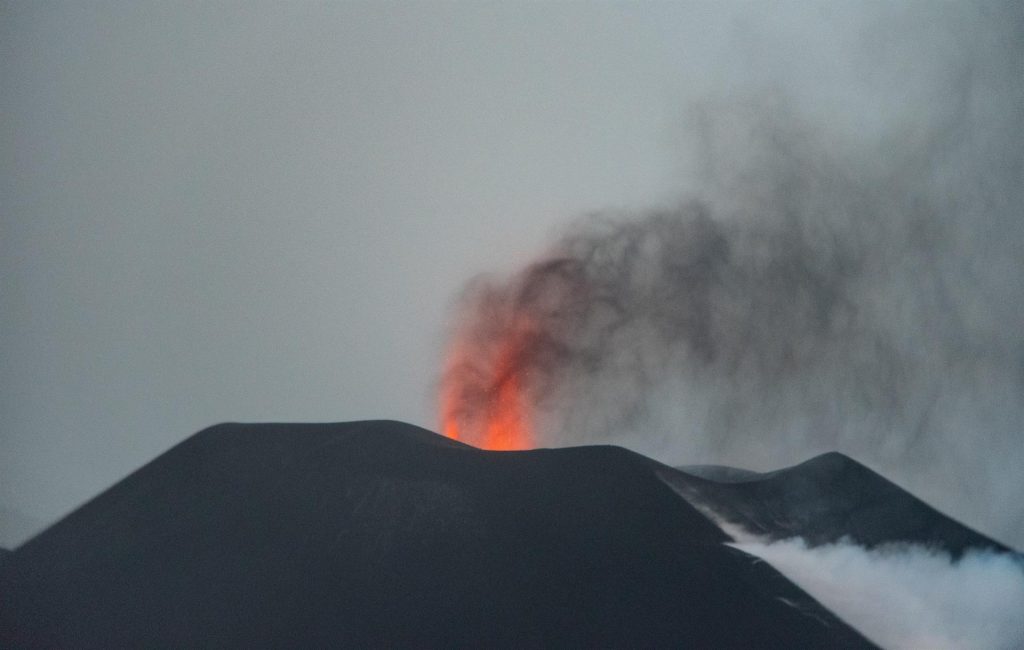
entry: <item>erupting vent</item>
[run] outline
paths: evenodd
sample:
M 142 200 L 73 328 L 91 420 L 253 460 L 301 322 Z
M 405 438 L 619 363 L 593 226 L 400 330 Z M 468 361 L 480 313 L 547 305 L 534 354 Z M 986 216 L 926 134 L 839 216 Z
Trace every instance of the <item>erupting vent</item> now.
M 557 390 L 560 373 L 556 371 L 573 357 L 573 342 L 580 340 L 579 332 L 588 304 L 589 286 L 580 263 L 563 253 L 529 266 L 505 282 L 478 278 L 462 296 L 441 382 L 440 406 L 441 430 L 446 436 L 489 450 L 520 450 L 534 447 L 537 441 L 538 416 Z
M 532 445 L 533 437 L 529 404 L 523 380 L 519 375 L 523 357 L 532 339 L 529 326 L 506 327 L 503 340 L 496 344 L 481 346 L 458 340 L 452 345 L 441 397 L 442 432 L 447 436 L 485 449 L 503 451 L 529 449 Z

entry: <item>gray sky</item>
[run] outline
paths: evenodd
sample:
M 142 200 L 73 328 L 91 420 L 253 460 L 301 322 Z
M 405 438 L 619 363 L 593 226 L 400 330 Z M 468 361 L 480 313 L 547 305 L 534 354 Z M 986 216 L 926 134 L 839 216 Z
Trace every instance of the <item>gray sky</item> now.
M 929 3 L 890 6 L 862 3 L 622 3 L 24 3 L 0 4 L 0 442 L 0 506 L 47 524 L 200 428 L 221 421 L 320 421 L 391 417 L 435 428 L 435 390 L 449 306 L 468 278 L 483 270 L 511 271 L 533 257 L 565 223 L 583 212 L 611 207 L 640 208 L 669 203 L 699 187 L 689 109 L 696 102 L 776 89 L 842 137 L 879 130 L 879 124 L 912 115 L 932 97 L 927 64 L 946 34 L 923 27 L 920 52 L 897 35 L 874 32 L 880 15 L 928 12 Z M 863 72 L 881 43 L 893 63 L 882 75 Z

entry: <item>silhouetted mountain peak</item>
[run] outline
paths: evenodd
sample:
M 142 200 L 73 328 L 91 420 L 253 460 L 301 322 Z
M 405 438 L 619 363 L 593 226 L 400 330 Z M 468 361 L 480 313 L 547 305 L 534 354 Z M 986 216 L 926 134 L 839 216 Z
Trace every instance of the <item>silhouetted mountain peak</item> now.
M 1008 552 L 1008 548 L 948 517 L 867 467 L 840 452 L 829 452 L 790 467 L 771 472 L 759 473 L 714 466 L 683 467 L 659 473 L 680 495 L 715 518 L 743 528 L 750 534 L 771 539 L 802 538 L 812 546 L 836 542 L 844 538 L 868 548 L 885 544 L 914 543 L 945 550 L 957 557 L 970 548 Z
M 374 421 L 336 424 L 222 424 L 202 431 L 135 472 L 21 548 L 0 569 L 5 605 L 0 612 L 0 641 L 5 647 L 66 646 L 87 647 L 228 645 L 369 646 L 543 646 L 866 647 L 870 644 L 771 567 L 724 544 L 729 537 L 656 477 L 657 462 L 613 446 L 485 452 L 400 422 Z

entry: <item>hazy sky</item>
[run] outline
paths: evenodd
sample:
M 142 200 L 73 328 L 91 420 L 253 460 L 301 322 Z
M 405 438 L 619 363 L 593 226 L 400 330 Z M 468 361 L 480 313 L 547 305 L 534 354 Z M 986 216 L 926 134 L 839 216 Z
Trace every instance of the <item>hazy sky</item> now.
M 48 523 L 200 428 L 222 421 L 327 421 L 393 417 L 436 429 L 435 392 L 448 309 L 468 278 L 483 270 L 511 271 L 533 257 L 567 221 L 590 210 L 668 204 L 699 187 L 693 155 L 692 103 L 778 90 L 808 115 L 847 135 L 914 112 L 931 95 L 920 68 L 934 53 L 903 52 L 900 34 L 877 34 L 879 16 L 922 14 L 927 48 L 946 41 L 926 24 L 950 5 L 809 2 L 685 3 L 205 3 L 135 2 L 0 3 L 0 477 L 0 507 Z M 863 65 L 881 50 L 894 64 L 882 75 L 865 74 Z

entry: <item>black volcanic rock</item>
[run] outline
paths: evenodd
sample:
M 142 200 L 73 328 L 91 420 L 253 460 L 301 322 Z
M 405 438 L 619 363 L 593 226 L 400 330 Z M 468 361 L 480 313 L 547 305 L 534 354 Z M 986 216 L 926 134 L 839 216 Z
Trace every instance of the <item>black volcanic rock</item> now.
M 658 471 L 659 475 L 681 495 L 697 507 L 711 512 L 717 518 L 739 526 L 753 534 L 774 540 L 801 536 L 809 546 L 836 542 L 844 538 L 867 548 L 899 543 L 919 544 L 947 551 L 957 558 L 969 549 L 1011 552 L 1008 548 L 946 516 L 878 474 L 843 454 L 832 452 L 818 456 L 796 466 L 762 474 L 733 468 L 713 466 L 695 466 Z
M 4 647 L 365 647 L 552 646 L 742 648 L 868 648 L 870 644 L 766 564 L 723 544 L 729 538 L 655 475 L 668 468 L 619 447 L 590 447 L 520 452 L 483 452 L 406 424 L 382 421 L 341 424 L 228 424 L 207 429 L 165 453 L 18 549 L 0 566 L 0 645 Z

